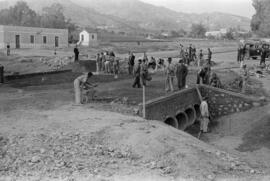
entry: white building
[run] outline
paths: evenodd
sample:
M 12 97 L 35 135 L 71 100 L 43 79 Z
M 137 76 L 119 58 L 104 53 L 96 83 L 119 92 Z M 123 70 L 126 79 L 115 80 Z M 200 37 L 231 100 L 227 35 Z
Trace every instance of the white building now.
M 220 38 L 225 35 L 228 31 L 227 29 L 221 29 L 218 31 L 209 31 L 205 33 L 206 38 L 207 37 L 211 37 Z
M 97 33 L 91 33 L 86 30 L 84 30 L 80 33 L 79 37 L 79 41 L 78 44 L 84 46 L 94 46 L 96 45 L 98 40 L 97 39 Z

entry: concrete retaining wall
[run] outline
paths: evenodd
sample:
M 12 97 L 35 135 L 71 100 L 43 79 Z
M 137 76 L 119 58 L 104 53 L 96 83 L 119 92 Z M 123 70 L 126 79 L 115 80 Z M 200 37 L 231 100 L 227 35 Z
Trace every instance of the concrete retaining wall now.
M 173 125 L 171 126 L 177 125 L 177 128 L 181 129 L 185 129 L 187 127 L 191 125 L 195 122 L 197 113 L 195 107 L 197 107 L 200 103 L 200 99 L 198 94 L 195 88 L 190 88 L 172 94 L 168 96 L 161 97 L 147 102 L 146 105 L 146 119 L 153 120 L 165 121 L 168 124 Z

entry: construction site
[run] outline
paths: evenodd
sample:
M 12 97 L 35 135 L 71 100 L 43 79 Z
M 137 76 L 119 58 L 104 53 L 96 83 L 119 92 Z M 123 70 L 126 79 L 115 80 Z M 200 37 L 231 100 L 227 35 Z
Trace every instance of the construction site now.
M 182 180 L 210 181 L 214 180 L 227 181 L 257 180 L 266 181 L 270 180 L 270 137 L 269 110 L 270 72 L 266 68 L 261 75 L 257 76 L 256 71 L 259 60 L 245 60 L 251 74 L 247 87 L 247 91 L 243 94 L 238 86 L 239 74 L 239 65 L 236 60 L 237 54 L 237 42 L 229 41 L 188 40 L 183 43 L 187 45 L 192 44 L 204 50 L 211 47 L 215 64 L 211 69 L 221 78 L 223 89 L 196 84 L 197 72 L 199 68 L 195 65 L 190 65 L 187 80 L 188 89 L 166 94 L 164 84 L 165 80 L 164 71 L 158 71 L 152 74 L 152 80 L 147 84 L 145 94 L 146 98 L 145 113 L 145 120 L 142 116 L 142 89 L 132 89 L 133 76 L 127 74 L 127 50 L 133 49 L 137 58 L 142 57 L 143 50 L 147 50 L 148 56 L 163 58 L 173 57 L 174 62 L 178 60 L 178 44 L 174 42 L 144 43 L 140 46 L 131 43 L 127 49 L 126 43 L 117 43 L 89 49 L 81 49 L 80 62 L 74 62 L 73 47 L 58 50 L 56 55 L 52 49 L 15 49 L 11 51 L 11 55 L 7 57 L 4 48 L 0 53 L 0 64 L 4 66 L 4 83 L 0 85 L 0 180 L 96 180 L 100 181 L 127 180 L 159 180 L 163 181 Z M 86 71 L 95 71 L 95 55 L 101 49 L 107 49 L 114 50 L 121 63 L 121 70 L 118 79 L 114 79 L 113 75 L 105 74 L 94 75 L 90 81 L 98 84 L 95 97 L 87 103 L 80 106 L 74 105 L 74 90 L 73 83 L 74 79 Z M 199 107 L 201 96 L 207 97 L 210 113 L 213 118 L 209 124 L 210 132 L 202 135 L 200 139 L 196 138 L 199 128 L 197 120 L 200 114 Z

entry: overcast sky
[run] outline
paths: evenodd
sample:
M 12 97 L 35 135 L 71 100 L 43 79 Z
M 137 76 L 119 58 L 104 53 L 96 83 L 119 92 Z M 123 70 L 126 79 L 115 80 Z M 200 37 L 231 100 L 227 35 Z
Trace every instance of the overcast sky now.
M 255 11 L 252 5 L 252 0 L 140 0 L 142 1 L 156 5 L 160 6 L 164 6 L 168 8 L 172 9 L 176 11 L 193 13 L 214 12 L 218 11 L 219 12 L 224 12 L 247 17 L 251 18 Z

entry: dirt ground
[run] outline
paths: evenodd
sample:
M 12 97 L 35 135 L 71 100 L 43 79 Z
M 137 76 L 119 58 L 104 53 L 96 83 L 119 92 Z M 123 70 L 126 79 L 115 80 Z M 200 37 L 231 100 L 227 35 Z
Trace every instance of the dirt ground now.
M 255 108 L 246 112 L 220 118 L 211 129 L 211 133 L 202 136 L 201 141 L 188 134 L 156 121 L 146 121 L 136 115 L 138 102 L 140 104 L 142 91 L 131 87 L 133 77 L 122 75 L 115 81 L 111 75 L 95 76 L 91 81 L 99 83 L 96 100 L 84 106 L 73 106 L 73 86 L 72 81 L 79 73 L 64 73 L 57 75 L 47 75 L 10 81 L 0 87 L 0 180 L 126 180 L 189 180 L 203 181 L 208 180 L 232 180 L 270 180 L 269 112 L 269 106 Z M 235 60 L 236 52 L 213 54 L 213 60 L 219 64 L 213 69 L 217 72 L 226 88 L 235 91 L 239 91 L 233 84 L 239 70 Z M 268 77 L 260 79 L 252 77 L 247 94 L 258 97 L 264 96 L 268 98 L 270 86 Z M 165 95 L 163 72 L 153 75 L 153 79 L 147 87 L 147 100 L 160 96 Z M 197 67 L 191 67 L 188 78 L 188 86 L 194 86 Z M 251 65 L 259 62 L 250 60 L 247 64 Z M 159 55 L 163 54 L 158 52 L 152 55 Z M 164 57 L 169 52 L 164 52 Z

